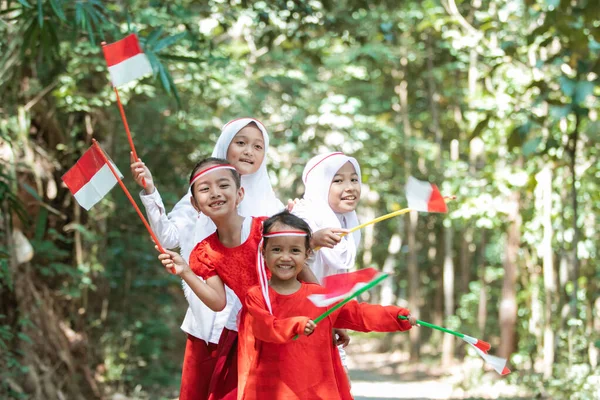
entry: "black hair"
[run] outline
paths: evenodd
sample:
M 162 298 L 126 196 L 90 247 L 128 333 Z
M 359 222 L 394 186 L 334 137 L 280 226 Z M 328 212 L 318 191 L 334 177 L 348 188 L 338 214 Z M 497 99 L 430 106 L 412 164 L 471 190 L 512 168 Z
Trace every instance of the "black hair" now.
M 307 222 L 286 210 L 281 212 L 274 215 L 263 222 L 263 235 L 270 233 L 272 226 L 277 223 L 295 228 L 295 229 L 306 232 L 305 242 L 306 250 L 310 249 L 310 242 L 312 234 L 309 226 Z M 264 249 L 266 249 L 268 238 L 264 238 Z
M 209 157 L 201 160 L 195 165 L 190 175 L 190 182 L 196 173 L 204 167 L 211 164 L 218 165 L 226 165 L 233 166 L 230 162 L 224 159 L 213 157 Z M 241 176 L 237 170 L 232 169 L 228 171 L 230 171 L 232 175 L 237 189 L 241 188 Z

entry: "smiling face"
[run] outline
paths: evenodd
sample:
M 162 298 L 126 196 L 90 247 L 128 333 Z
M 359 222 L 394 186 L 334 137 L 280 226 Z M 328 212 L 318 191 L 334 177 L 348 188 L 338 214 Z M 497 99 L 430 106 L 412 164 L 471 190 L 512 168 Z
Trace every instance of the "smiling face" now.
M 309 252 L 306 246 L 306 236 L 280 236 L 266 239 L 266 245 L 263 252 L 266 266 L 272 272 L 271 282 L 284 281 L 288 281 L 296 278 L 305 265 Z M 270 232 L 295 230 L 296 232 L 298 228 L 291 227 L 277 222 L 271 227 Z
M 197 211 L 201 212 L 212 219 L 223 217 L 236 212 L 236 208 L 242 200 L 244 195 L 244 188 L 237 188 L 231 170 L 225 169 L 219 169 L 208 173 L 197 180 L 192 187 L 192 204 Z M 214 164 L 209 164 L 202 167 L 206 169 L 214 166 Z
M 265 145 L 263 135 L 255 124 L 250 124 L 241 129 L 233 138 L 228 148 L 226 156 L 227 160 L 232 164 L 241 175 L 247 175 L 257 172 L 265 156 Z
M 330 206 L 335 213 L 344 213 L 354 211 L 356 208 L 360 199 L 361 191 L 361 184 L 357 173 L 351 162 L 347 162 L 339 169 L 333 179 L 329 190 L 328 201 Z

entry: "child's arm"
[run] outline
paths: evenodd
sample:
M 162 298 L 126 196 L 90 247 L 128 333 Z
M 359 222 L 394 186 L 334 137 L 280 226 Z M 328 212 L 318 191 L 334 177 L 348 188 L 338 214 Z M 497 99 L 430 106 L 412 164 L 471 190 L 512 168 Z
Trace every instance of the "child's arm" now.
M 307 335 L 311 334 L 316 325 L 307 317 L 302 317 L 278 318 L 270 314 L 265 304 L 265 301 L 259 288 L 255 287 L 248 291 L 245 302 L 252 322 L 252 333 L 256 338 L 265 342 L 278 343 L 285 343 L 291 341 L 294 336 L 303 334 Z
M 175 206 L 167 216 L 161 196 L 154 184 L 151 172 L 139 158 L 136 162 L 131 153 L 131 171 L 135 181 L 139 185 L 143 187 L 142 180 L 146 182 L 146 186 L 139 195 L 145 207 L 149 222 L 158 239 L 163 247 L 170 248 L 174 248 L 180 246 L 180 236 L 179 232 L 186 232 L 193 228 L 197 213 L 191 204 L 190 199 L 191 195 L 189 191 Z
M 318 280 L 308 265 L 305 265 L 304 267 L 297 276 L 297 278 L 301 281 L 309 283 L 313 283 L 320 284 Z
M 175 268 L 175 273 L 181 277 L 201 301 L 212 310 L 216 312 L 222 311 L 226 307 L 227 301 L 224 284 L 218 275 L 211 276 L 205 281 L 195 275 L 188 265 L 179 254 L 165 249 L 165 253 L 160 254 L 158 258 L 167 269 Z
M 410 314 L 409 310 L 395 306 L 388 306 L 374 305 L 366 303 L 359 303 L 354 299 L 342 307 L 337 314 L 333 314 L 335 328 L 341 328 L 364 332 L 385 332 L 404 331 L 408 330 L 417 322 Z M 410 321 L 398 319 L 398 315 L 408 316 Z

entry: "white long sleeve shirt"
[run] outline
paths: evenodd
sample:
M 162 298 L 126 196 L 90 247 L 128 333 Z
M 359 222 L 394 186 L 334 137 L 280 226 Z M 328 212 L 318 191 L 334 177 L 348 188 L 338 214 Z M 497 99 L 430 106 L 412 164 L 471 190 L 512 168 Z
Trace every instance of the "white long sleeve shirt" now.
M 189 191 L 175 206 L 171 212 L 167 214 L 159 192 L 157 188 L 153 193 L 147 195 L 143 190 L 139 195 L 145 208 L 149 223 L 162 246 L 169 249 L 180 247 L 180 253 L 186 262 L 189 262 L 189 257 L 195 245 L 205 237 L 198 237 L 211 228 L 207 226 L 199 226 L 198 212 L 192 206 L 190 200 L 191 195 Z M 232 312 L 236 315 L 241 307 L 241 303 L 233 291 L 226 286 L 227 306 L 222 312 L 214 312 L 200 300 L 184 281 L 182 281 L 183 291 L 188 302 L 189 306 L 182 324 L 181 329 L 188 334 L 211 343 L 218 343 L 222 330 L 227 325 L 230 330 L 232 325 L 227 323 Z

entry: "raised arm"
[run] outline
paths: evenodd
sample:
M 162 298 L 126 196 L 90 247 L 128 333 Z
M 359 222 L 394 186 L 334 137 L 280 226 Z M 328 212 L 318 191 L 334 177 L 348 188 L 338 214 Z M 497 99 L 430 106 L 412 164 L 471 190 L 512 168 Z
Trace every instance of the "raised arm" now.
M 310 334 L 314 328 L 314 323 L 307 317 L 278 318 L 270 314 L 266 307 L 265 301 L 260 290 L 256 287 L 249 290 L 245 300 L 248 312 L 251 318 L 252 330 L 255 337 L 260 340 L 273 343 L 283 343 L 291 341 L 294 336 L 302 334 Z
M 191 194 L 189 190 L 186 194 L 175 206 L 171 212 L 167 214 L 161 197 L 155 185 L 150 171 L 141 160 L 135 161 L 131 155 L 131 169 L 134 180 L 143 188 L 142 179 L 146 184 L 145 188 L 140 192 L 140 197 L 145 208 L 149 222 L 153 230 L 163 247 L 170 248 L 174 248 L 180 246 L 180 232 L 189 232 L 193 231 L 197 213 L 190 201 Z
M 190 288 L 202 302 L 212 310 L 216 312 L 222 311 L 226 306 L 227 302 L 227 298 L 224 284 L 218 275 L 213 275 L 209 277 L 204 281 L 195 275 L 183 258 L 179 254 L 165 249 L 165 253 L 160 254 L 158 258 L 167 269 L 175 268 L 175 272 L 187 283 Z
M 384 332 L 405 331 L 411 329 L 411 323 L 407 321 L 398 318 L 398 315 L 409 316 L 410 312 L 406 309 L 395 306 L 388 306 L 374 305 L 366 303 L 359 303 L 355 300 L 349 302 L 340 309 L 338 313 L 331 314 L 334 320 L 333 324 L 335 328 L 349 329 L 364 332 Z

